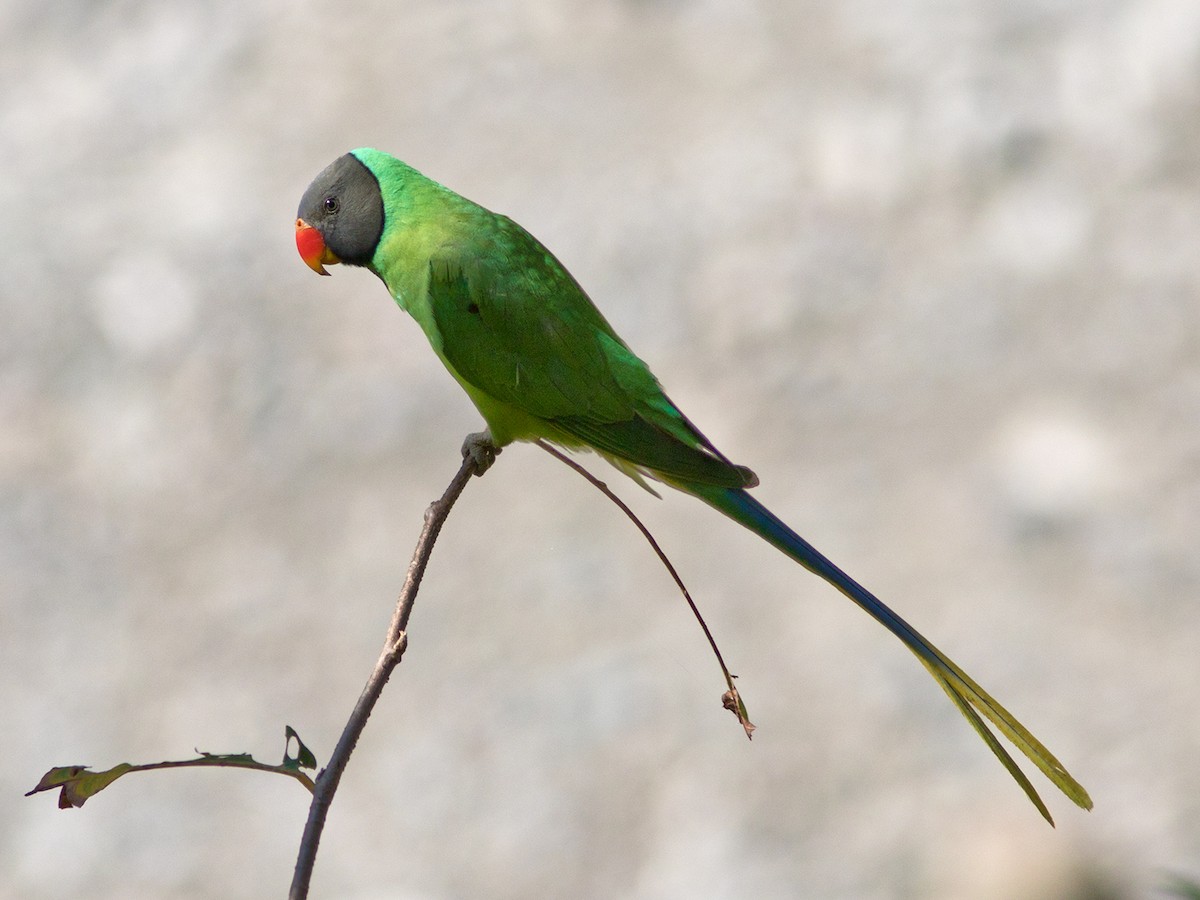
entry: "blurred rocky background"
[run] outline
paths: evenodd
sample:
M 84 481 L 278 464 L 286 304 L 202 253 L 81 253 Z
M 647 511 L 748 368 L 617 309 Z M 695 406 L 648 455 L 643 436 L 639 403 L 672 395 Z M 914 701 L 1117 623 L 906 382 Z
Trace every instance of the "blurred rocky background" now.
M 325 760 L 374 660 L 426 506 L 448 483 L 477 414 L 379 283 L 361 270 L 314 278 L 292 246 L 295 205 L 313 175 L 349 147 L 379 145 L 486 206 L 512 215 L 552 248 L 715 444 L 762 476 L 761 498 L 929 635 L 1040 736 L 1091 791 L 1097 808 L 1084 814 L 1035 777 L 1059 823 L 1051 832 L 906 649 L 831 589 L 686 496 L 656 500 L 591 460 L 652 527 L 702 605 L 760 727 L 750 744 L 718 702 L 724 686 L 699 630 L 640 536 L 598 493 L 535 447 L 514 447 L 462 497 L 438 547 L 412 622 L 411 647 L 342 782 L 317 863 L 316 898 L 1113 898 L 1166 896 L 1176 879 L 1200 879 L 1200 10 L 1194 0 L 973 2 L 637 0 L 159 3 L 10 0 L 0 7 L 0 161 L 4 175 L 0 316 L 0 898 L 259 898 L 285 895 L 309 799 L 291 780 L 231 770 L 131 775 L 75 812 L 22 795 L 49 766 L 185 758 L 197 749 L 279 759 L 287 723 Z

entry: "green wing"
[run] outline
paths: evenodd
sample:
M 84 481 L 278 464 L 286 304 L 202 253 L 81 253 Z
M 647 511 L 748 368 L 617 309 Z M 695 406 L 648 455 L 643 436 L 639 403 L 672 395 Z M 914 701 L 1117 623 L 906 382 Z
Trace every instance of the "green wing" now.
M 588 446 L 667 479 L 730 487 L 749 486 L 757 481 L 752 472 L 729 462 L 673 405 L 645 364 L 625 346 L 573 278 L 549 252 L 512 221 L 498 217 L 489 240 L 476 239 L 468 252 L 451 247 L 430 261 L 428 290 L 432 315 L 442 340 L 442 353 L 461 378 L 489 396 L 548 423 Z

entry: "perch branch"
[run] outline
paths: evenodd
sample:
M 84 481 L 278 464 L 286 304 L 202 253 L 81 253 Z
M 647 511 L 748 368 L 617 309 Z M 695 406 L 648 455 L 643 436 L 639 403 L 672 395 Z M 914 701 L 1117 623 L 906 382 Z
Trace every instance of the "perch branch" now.
M 407 645 L 406 628 L 433 546 L 450 511 L 472 475 L 483 472 L 473 456 L 466 456 L 459 470 L 440 499 L 433 502 L 425 512 L 424 523 L 379 657 L 347 723 L 326 767 L 318 775 L 289 894 L 289 900 L 304 900 L 307 896 L 319 843 L 330 805 L 350 756 L 382 691 L 392 672 L 399 663 Z

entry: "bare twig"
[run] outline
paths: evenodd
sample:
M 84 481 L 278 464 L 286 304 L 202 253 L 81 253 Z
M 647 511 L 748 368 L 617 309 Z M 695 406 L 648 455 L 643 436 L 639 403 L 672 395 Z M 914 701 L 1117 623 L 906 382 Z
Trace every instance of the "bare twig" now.
M 735 676 L 730 673 L 717 644 L 703 617 L 676 569 L 651 533 L 627 504 L 610 489 L 607 484 L 593 475 L 585 468 L 545 441 L 537 440 L 537 445 L 580 474 L 621 509 L 640 531 L 675 582 L 700 626 L 715 656 L 729 689 L 722 697 L 723 706 L 735 714 L 749 739 L 756 727 L 749 721 L 747 709 L 734 683 Z
M 289 895 L 290 900 L 302 900 L 307 897 L 318 846 L 328 811 L 349 758 L 381 693 L 393 670 L 399 663 L 407 644 L 406 628 L 433 546 L 452 507 L 472 475 L 482 473 L 473 456 L 466 456 L 461 467 L 440 499 L 432 503 L 425 513 L 424 526 L 417 543 L 381 653 L 326 767 L 318 774 Z
M 392 672 L 399 663 L 407 645 L 406 628 L 433 546 L 450 510 L 472 475 L 483 474 L 473 455 L 466 455 L 460 469 L 441 498 L 430 505 L 425 514 L 425 523 L 414 552 L 381 653 L 326 767 L 318 774 L 288 900 L 306 900 L 322 830 L 341 777 L 369 716 Z M 539 446 L 578 472 L 612 501 L 630 518 L 646 539 L 679 588 L 700 625 L 719 664 L 729 689 L 723 698 L 724 706 L 733 711 L 749 737 L 755 728 L 747 717 L 746 710 L 714 638 L 677 571 L 649 531 L 628 506 L 599 479 L 547 443 L 538 440 Z

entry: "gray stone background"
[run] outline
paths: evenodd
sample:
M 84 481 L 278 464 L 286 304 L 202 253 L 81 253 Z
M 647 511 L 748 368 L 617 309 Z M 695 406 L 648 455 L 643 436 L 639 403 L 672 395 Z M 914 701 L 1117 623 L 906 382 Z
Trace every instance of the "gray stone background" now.
M 325 760 L 374 659 L 425 508 L 455 471 L 460 440 L 479 420 L 411 323 L 366 272 L 316 279 L 295 256 L 292 222 L 298 197 L 317 171 L 351 146 L 377 145 L 529 228 L 557 253 L 718 446 L 762 475 L 761 498 L 917 625 L 1010 707 L 1093 792 L 1095 812 L 1081 813 L 1035 776 L 1060 825 L 1051 832 L 909 653 L 839 595 L 733 525 L 682 495 L 657 501 L 596 464 L 654 529 L 708 615 L 760 728 L 751 744 L 719 706 L 720 674 L 670 581 L 626 520 L 583 481 L 533 447 L 515 447 L 466 492 L 439 545 L 412 623 L 412 647 L 369 727 L 336 800 L 318 863 L 313 896 L 347 898 L 1162 898 L 1176 876 L 1200 878 L 1200 339 L 1200 5 L 1191 0 L 813 3 L 753 0 L 152 4 L 11 0 L 0 8 L 0 155 L 5 179 L 0 292 L 0 717 L 0 898 L 259 898 L 285 895 L 308 800 L 291 780 L 228 770 L 131 775 L 78 811 L 58 811 L 52 795 L 21 797 L 50 765 L 187 758 L 195 748 L 278 759 L 287 723 Z

